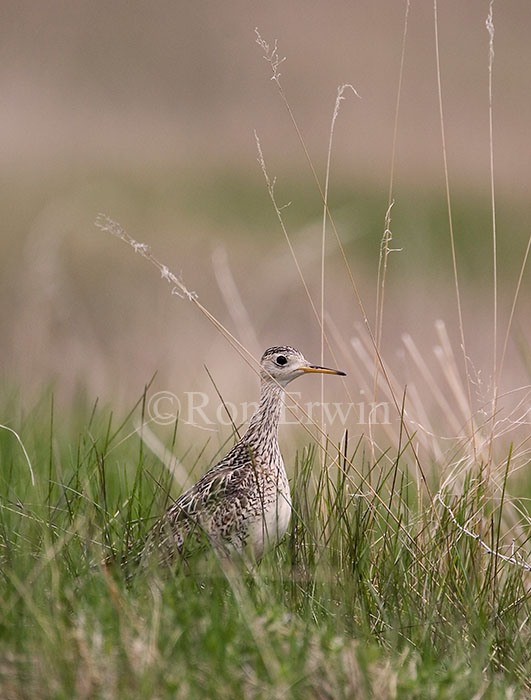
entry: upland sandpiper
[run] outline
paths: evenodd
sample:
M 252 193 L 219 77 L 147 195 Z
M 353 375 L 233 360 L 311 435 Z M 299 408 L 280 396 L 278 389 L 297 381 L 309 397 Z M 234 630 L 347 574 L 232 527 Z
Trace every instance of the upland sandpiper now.
M 261 557 L 265 549 L 279 542 L 287 530 L 291 513 L 291 500 L 288 480 L 278 442 L 278 430 L 284 386 L 305 373 L 321 373 L 345 375 L 342 371 L 310 364 L 298 350 L 289 345 L 267 348 L 261 359 L 261 388 L 259 404 L 244 435 L 222 460 L 174 502 L 153 528 L 143 553 L 152 553 L 156 549 L 162 560 L 171 561 L 176 555 L 185 554 L 207 538 L 219 554 L 239 553 L 257 559 Z

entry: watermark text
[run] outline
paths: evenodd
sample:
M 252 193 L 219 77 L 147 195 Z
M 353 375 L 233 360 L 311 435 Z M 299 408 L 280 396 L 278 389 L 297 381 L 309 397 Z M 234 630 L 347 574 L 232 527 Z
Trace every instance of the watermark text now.
M 169 391 L 160 391 L 150 396 L 147 406 L 147 412 L 151 421 L 160 425 L 169 425 L 179 421 L 204 429 L 212 429 L 217 425 L 242 425 L 248 422 L 258 407 L 258 402 L 225 402 L 212 398 L 208 393 L 200 391 L 184 392 L 179 396 Z M 338 425 L 345 427 L 352 425 L 364 426 L 373 425 L 390 425 L 390 404 L 384 401 L 380 402 L 361 401 L 352 403 L 311 401 L 302 403 L 300 392 L 287 393 L 282 406 L 280 420 L 280 425 L 308 424 L 319 423 L 323 420 L 326 426 Z

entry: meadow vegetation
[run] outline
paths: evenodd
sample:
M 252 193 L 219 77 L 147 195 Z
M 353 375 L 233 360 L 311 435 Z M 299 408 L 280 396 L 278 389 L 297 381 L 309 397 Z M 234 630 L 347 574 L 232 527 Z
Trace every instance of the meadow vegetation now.
M 206 471 L 235 441 L 231 427 L 209 436 L 189 428 L 178 414 L 169 426 L 154 426 L 148 410 L 154 380 L 144 376 L 145 388 L 133 401 L 97 401 L 91 387 L 74 382 L 66 396 L 44 376 L 40 389 L 29 391 L 3 376 L 0 404 L 0 697 L 10 698 L 260 698 L 491 699 L 531 697 L 531 607 L 530 352 L 526 316 L 528 235 L 497 236 L 526 208 L 509 200 L 485 202 L 468 195 L 448 200 L 439 193 L 419 203 L 410 190 L 393 209 L 393 183 L 385 193 L 359 187 L 355 196 L 346 178 L 328 190 L 335 120 L 339 118 L 339 96 L 331 123 L 326 178 L 317 178 L 310 157 L 309 182 L 286 178 L 282 200 L 258 138 L 258 158 L 266 183 L 258 187 L 237 175 L 198 181 L 199 201 L 193 179 L 166 172 L 151 180 L 107 174 L 116 189 L 135 192 L 134 205 L 123 206 L 125 213 L 179 210 L 185 220 L 194 212 L 196 226 L 214 218 L 235 255 L 253 253 L 253 271 L 258 281 L 271 242 L 263 231 L 280 224 L 284 264 L 303 289 L 297 301 L 305 304 L 323 355 L 350 374 L 343 386 L 347 399 L 356 406 L 353 385 L 370 401 L 386 401 L 392 418 L 384 424 L 349 424 L 331 432 L 315 420 L 307 432 L 281 431 L 281 446 L 291 438 L 286 460 L 293 498 L 293 519 L 284 541 L 253 565 L 236 560 L 229 568 L 209 550 L 170 569 L 154 561 L 142 568 L 120 567 L 120 560 L 143 539 L 158 516 L 186 485 L 174 466 L 178 463 L 192 480 Z M 124 284 L 122 309 L 142 290 L 138 269 L 156 277 L 153 264 L 187 314 L 200 314 L 208 329 L 180 348 L 181 358 L 200 357 L 201 339 L 214 336 L 229 341 L 224 350 L 239 361 L 219 393 L 229 402 L 226 386 L 246 363 L 256 373 L 254 341 L 262 334 L 241 311 L 238 283 L 224 267 L 217 284 L 229 310 L 223 322 L 208 284 L 198 296 L 186 269 L 173 271 L 143 228 L 98 216 L 98 227 L 121 241 L 95 230 L 84 251 L 95 266 L 108 250 L 116 285 Z M 396 357 L 387 352 L 390 335 L 400 323 L 388 309 L 398 310 L 420 268 L 423 285 L 454 315 L 418 325 L 433 332 L 438 342 L 430 359 L 412 336 L 404 332 Z M 312 239 L 311 281 L 292 230 L 303 230 L 322 216 L 322 239 Z M 281 86 L 277 49 L 257 36 L 304 153 L 306 147 Z M 278 290 L 261 284 L 255 300 L 282 309 L 291 288 L 278 273 Z M 38 184 L 12 205 L 24 209 L 28 197 L 44 197 Z M 21 304 L 12 315 L 38 325 L 41 308 L 26 317 Z M 376 302 L 367 302 L 368 278 L 377 284 Z M 79 195 L 94 200 L 101 196 L 102 184 Z M 110 278 L 102 273 L 92 293 L 97 296 Z M 5 290 L 16 286 L 16 275 L 6 270 Z M 50 228 L 66 210 L 62 207 L 45 221 Z M 65 337 L 65 320 L 56 327 L 56 340 Z M 238 219 L 246 234 L 229 232 Z M 100 563 L 110 555 L 117 561 L 109 569 Z M 360 259 L 370 268 L 357 276 Z M 407 242 L 408 255 L 393 252 Z M 286 328 L 296 316 L 285 313 Z M 54 278 L 52 266 L 42 274 Z
M 326 446 L 326 464 L 318 464 L 318 448 L 311 444 L 299 449 L 292 473 L 294 513 L 289 535 L 256 566 L 226 571 L 212 553 L 171 571 L 153 566 L 128 576 L 118 567 L 108 572 L 97 563 L 114 549 L 118 557 L 143 536 L 174 492 L 168 470 L 144 446 L 139 434 L 131 435 L 131 415 L 114 416 L 109 408 L 78 406 L 72 416 L 56 415 L 50 393 L 16 421 L 31 459 L 35 484 L 22 450 L 12 434 L 0 432 L 3 469 L 1 484 L 2 591 L 0 633 L 0 680 L 3 697 L 261 697 L 490 698 L 525 697 L 529 690 L 530 636 L 529 564 L 524 555 L 529 541 L 529 483 L 520 482 L 519 499 L 509 499 L 506 488 L 512 456 L 495 490 L 486 476 L 487 465 L 478 462 L 444 487 L 441 464 L 427 464 L 429 486 L 419 485 L 418 470 L 406 440 L 372 462 L 364 441 Z M 184 461 L 189 446 L 181 442 L 178 423 L 167 446 Z M 143 398 L 131 414 L 142 418 Z M 12 397 L 11 414 L 16 413 L 17 397 Z M 509 560 L 501 560 L 493 552 L 505 553 Z

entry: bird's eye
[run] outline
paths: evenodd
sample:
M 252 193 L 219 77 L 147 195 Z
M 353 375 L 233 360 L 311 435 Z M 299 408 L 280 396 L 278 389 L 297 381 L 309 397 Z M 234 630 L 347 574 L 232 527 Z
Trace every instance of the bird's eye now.
M 288 361 L 286 357 L 282 355 L 279 355 L 276 359 L 276 363 L 279 365 L 286 365 Z

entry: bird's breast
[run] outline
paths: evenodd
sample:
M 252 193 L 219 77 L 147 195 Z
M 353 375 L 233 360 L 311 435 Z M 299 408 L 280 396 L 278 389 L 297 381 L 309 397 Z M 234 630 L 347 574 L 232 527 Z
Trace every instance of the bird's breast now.
M 277 544 L 284 536 L 288 528 L 291 515 L 291 499 L 288 480 L 283 465 L 276 474 L 272 475 L 264 482 L 266 486 L 260 496 L 260 504 L 256 515 L 249 524 L 248 535 L 248 542 L 256 559 L 260 558 L 265 550 Z

